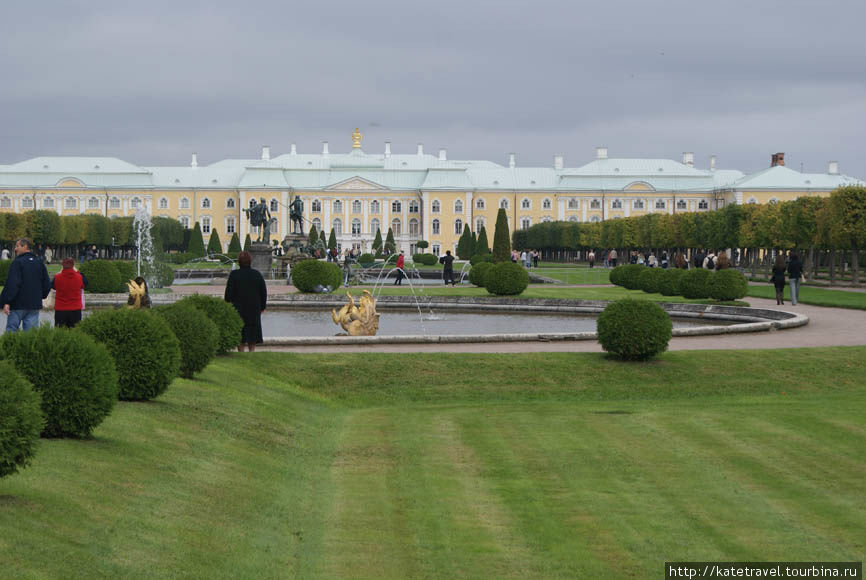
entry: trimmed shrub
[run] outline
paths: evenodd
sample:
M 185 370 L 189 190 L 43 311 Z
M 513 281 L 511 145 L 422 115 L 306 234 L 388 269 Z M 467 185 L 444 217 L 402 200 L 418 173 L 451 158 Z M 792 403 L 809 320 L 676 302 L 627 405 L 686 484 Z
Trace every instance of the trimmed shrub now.
M 630 290 L 640 289 L 639 283 L 638 281 L 641 274 L 646 270 L 645 266 L 637 264 L 630 264 L 622 266 L 622 270 L 620 274 L 620 285 Z
M 35 452 L 40 433 L 44 425 L 44 420 L 41 409 L 41 397 L 27 380 L 8 361 L 0 361 L 0 478 L 14 473 L 28 465 Z
M 617 286 L 622 286 L 622 272 L 625 267 L 624 265 L 618 266 L 610 270 L 609 275 L 609 279 L 611 283 Z
M 469 281 L 474 285 L 480 287 L 485 287 L 485 280 L 488 273 L 494 266 L 492 262 L 487 261 L 483 261 L 471 267 L 469 274 Z
M 359 256 L 358 261 L 360 264 L 367 265 L 372 265 L 375 261 L 375 256 L 371 253 L 364 253 Z
M 151 288 L 163 288 L 171 285 L 174 279 L 174 271 L 169 264 L 161 262 L 157 262 L 153 266 L 149 274 L 148 283 Z
M 195 294 L 178 301 L 183 304 L 188 303 L 205 313 L 218 328 L 220 336 L 217 354 L 224 354 L 235 348 L 239 344 L 244 323 L 234 306 L 220 298 L 203 295 Z
M 438 263 L 438 257 L 433 254 L 423 253 L 425 254 L 414 254 L 412 258 L 413 262 L 429 266 Z
M 72 330 L 52 327 L 46 325 L 23 332 L 5 333 L 0 340 L 0 356 L 10 361 L 32 384 L 35 390 L 41 393 L 41 407 L 47 421 L 41 435 L 48 437 L 88 437 L 92 431 L 111 411 L 117 399 L 118 377 L 113 360 L 105 346 L 98 343 L 87 334 Z
M 128 292 L 128 288 L 126 284 L 128 281 L 134 279 L 137 275 L 137 267 L 135 263 L 126 261 L 113 261 L 112 263 L 118 271 L 120 278 L 120 283 L 116 292 L 121 292 L 125 293 Z
M 291 275 L 291 283 L 300 291 L 306 293 L 315 292 L 317 287 L 325 287 L 330 286 L 333 291 L 339 288 L 342 282 L 342 272 L 339 266 L 334 263 L 310 259 L 299 262 L 292 268 Z
M 180 343 L 181 358 L 180 367 L 180 375 L 191 380 L 195 373 L 204 369 L 216 353 L 220 338 L 219 331 L 216 326 L 205 313 L 190 304 L 175 303 L 153 309 L 156 314 L 163 317 Z
M 147 310 L 124 308 L 98 311 L 87 317 L 77 326 L 77 330 L 83 332 L 105 346 L 112 357 L 118 374 L 118 397 L 122 400 L 149 400 L 161 395 L 179 374 L 181 355 L 180 344 L 166 321 Z
M 601 314 L 597 322 L 598 340 L 604 350 L 613 353 L 623 360 L 646 360 L 666 350 L 672 334 L 672 323 L 666 312 L 658 305 L 648 300 L 624 299 L 609 304 Z
M 470 264 L 473 266 L 480 263 L 493 263 L 493 254 L 489 253 L 477 253 L 470 257 Z
M 87 278 L 88 284 L 87 290 L 92 293 L 114 293 L 118 292 L 121 285 L 121 275 L 114 263 L 107 260 L 96 259 L 88 261 L 82 264 L 80 268 L 81 273 Z
M 485 287 L 490 293 L 498 295 L 517 295 L 523 292 L 529 284 L 529 275 L 523 267 L 518 264 L 510 262 L 501 262 L 493 265 L 484 275 Z
M 644 272 L 641 272 L 638 278 L 637 282 L 640 289 L 647 293 L 658 293 L 661 279 L 665 275 L 665 270 L 658 268 L 644 268 Z
M 664 274 L 660 278 L 658 282 L 658 292 L 665 296 L 675 296 L 680 294 L 680 281 L 685 274 L 686 270 L 675 268 L 663 270 Z
M 693 299 L 705 299 L 710 297 L 710 286 L 713 272 L 709 270 L 701 268 L 695 268 L 687 271 L 685 275 L 681 277 L 679 288 L 680 294 L 686 298 Z
M 5 285 L 9 270 L 10 266 L 11 266 L 12 260 L 0 260 L 0 285 Z
M 711 282 L 709 286 L 709 293 L 711 298 L 721 301 L 737 300 L 746 296 L 748 289 L 748 283 L 742 273 L 737 270 L 727 268 L 717 271 L 711 278 Z

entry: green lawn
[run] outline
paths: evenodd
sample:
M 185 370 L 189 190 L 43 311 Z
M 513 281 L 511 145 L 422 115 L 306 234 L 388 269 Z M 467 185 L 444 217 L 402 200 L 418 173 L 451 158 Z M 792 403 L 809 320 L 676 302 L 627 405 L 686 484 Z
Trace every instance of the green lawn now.
M 866 430 L 865 347 L 777 351 L 672 352 L 651 363 L 622 364 L 595 354 L 471 355 L 467 354 L 353 355 L 236 354 L 216 361 L 195 381 L 177 380 L 163 397 L 152 403 L 121 403 L 90 440 L 45 440 L 31 468 L 0 481 L 0 546 L 4 578 L 641 578 L 660 577 L 664 560 L 863 560 L 866 549 Z
M 854 309 L 866 310 L 866 292 L 827 289 L 801 285 L 799 292 L 799 302 L 812 305 Z M 775 288 L 771 285 L 758 285 L 750 284 L 747 296 L 771 299 L 775 299 Z M 790 285 L 785 286 L 784 298 L 786 302 L 790 300 Z

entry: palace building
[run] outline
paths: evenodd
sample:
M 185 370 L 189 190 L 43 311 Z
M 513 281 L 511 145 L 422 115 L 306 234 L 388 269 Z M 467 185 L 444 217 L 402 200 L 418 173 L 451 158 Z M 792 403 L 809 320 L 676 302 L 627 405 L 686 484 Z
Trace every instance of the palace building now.
M 806 196 L 826 196 L 839 186 L 864 182 L 840 173 L 837 162 L 829 162 L 826 173 L 801 173 L 784 166 L 784 153 L 773 154 L 770 168 L 749 175 L 737 170 L 717 169 L 714 156 L 705 170 L 695 167 L 693 154 L 684 152 L 681 163 L 670 159 L 609 158 L 607 148 L 599 147 L 594 160 L 576 167 L 566 167 L 562 155 L 555 155 L 549 167 L 519 167 L 513 153 L 506 167 L 490 161 L 448 159 L 445 148 L 436 155 L 425 154 L 420 143 L 415 154 L 392 154 L 390 141 L 381 153 L 366 153 L 361 146 L 361 136 L 356 128 L 349 153 L 330 153 L 327 141 L 319 154 L 298 153 L 293 144 L 289 153 L 272 158 L 266 145 L 257 159 L 229 159 L 199 167 L 195 153 L 189 166 L 142 167 L 112 157 L 40 157 L 0 167 L 0 212 L 23 212 L 35 209 L 53 210 L 62 215 L 97 213 L 110 217 L 132 215 L 141 207 L 153 215 L 177 219 L 187 228 L 198 222 L 206 236 L 216 228 L 225 248 L 236 231 L 243 241 L 250 227 L 242 210 L 264 198 L 277 222 L 273 236 L 279 240 L 289 232 L 289 204 L 298 195 L 304 203 L 305 234 L 313 224 L 319 232 L 335 230 L 339 246 L 368 250 L 379 228 L 383 238 L 391 227 L 398 247 L 411 254 L 419 240 L 427 240 L 434 254 L 454 249 L 465 225 L 478 232 L 485 225 L 491 241 L 498 208 L 506 209 L 511 231 L 547 221 L 593 222 L 656 212 L 665 213 L 707 211 L 733 203 L 771 203 Z

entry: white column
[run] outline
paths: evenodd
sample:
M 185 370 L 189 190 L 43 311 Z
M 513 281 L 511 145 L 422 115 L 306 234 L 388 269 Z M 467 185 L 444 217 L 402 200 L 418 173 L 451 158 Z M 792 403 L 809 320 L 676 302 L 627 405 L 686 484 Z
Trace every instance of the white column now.
M 624 209 L 624 216 L 626 217 L 630 217 L 630 212 L 633 201 L 634 200 L 627 199 L 623 199 L 622 201 Z
M 675 202 L 673 198 L 671 198 L 670 202 L 668 205 L 668 214 L 673 214 Z
M 582 198 L 580 203 L 582 208 L 582 221 L 585 222 L 587 221 L 588 204 L 590 203 L 590 198 Z
M 421 192 L 422 201 L 421 202 L 421 214 L 422 218 L 420 222 L 420 235 L 421 239 L 429 240 L 431 229 L 430 223 L 432 220 L 430 209 L 430 203 L 429 192 Z
M 557 205 L 558 209 L 557 216 L 558 221 L 565 221 L 566 200 L 560 196 L 557 200 Z
M 371 237 L 375 235 L 375 233 L 371 231 L 369 224 L 369 205 L 372 200 L 362 198 L 362 226 L 361 230 L 364 236 L 369 236 Z
M 79 195 L 78 197 L 77 195 L 78 202 L 79 214 L 84 214 L 86 210 L 85 204 L 83 196 Z M 35 204 L 34 205 L 34 209 L 36 209 Z
M 329 197 L 322 196 L 323 212 L 323 221 L 322 225 L 323 231 L 327 229 L 329 234 L 332 229 L 331 216 L 331 207 L 332 199 Z M 327 238 L 325 242 L 327 245 Z
M 247 208 L 247 192 L 243 191 L 239 191 L 239 220 L 237 226 L 240 242 L 242 246 L 248 233 L 248 220 L 246 215 L 242 210 Z
M 382 217 L 383 221 L 381 227 L 383 241 L 383 245 L 387 235 L 387 232 L 390 227 L 390 221 L 391 199 L 383 198 L 382 209 Z
M 736 191 L 734 195 L 735 195 L 735 202 L 738 206 L 743 204 L 743 195 L 742 191 Z

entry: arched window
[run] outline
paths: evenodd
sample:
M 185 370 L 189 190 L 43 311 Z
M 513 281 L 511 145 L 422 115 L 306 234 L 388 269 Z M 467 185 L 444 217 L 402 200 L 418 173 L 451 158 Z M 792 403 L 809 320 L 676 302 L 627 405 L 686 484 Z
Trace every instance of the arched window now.
M 677 203 L 677 209 L 683 210 L 687 209 L 687 202 L 684 200 L 678 200 Z
M 549 198 L 545 198 L 542 203 L 542 209 L 545 210 L 550 210 L 552 207 L 552 202 Z
M 228 216 L 225 221 L 225 230 L 227 234 L 234 234 L 236 229 L 236 220 L 234 216 Z
M 394 218 L 391 223 L 391 228 L 394 236 L 399 236 L 402 232 L 400 219 Z
M 531 221 L 529 217 L 523 217 L 521 220 L 521 229 L 525 229 L 523 230 L 529 229 L 531 225 Z
M 590 209 L 601 209 L 601 201 L 598 199 L 593 199 L 590 205 Z
M 580 221 L 578 217 L 578 216 L 573 215 L 569 217 L 568 221 L 571 222 L 578 222 Z
M 666 205 L 664 200 L 660 199 L 657 199 L 655 203 L 655 208 L 658 209 L 665 209 Z
M 269 205 L 269 211 L 273 213 L 278 211 L 279 209 L 279 203 L 277 199 L 271 199 Z
M 179 205 L 180 209 L 189 209 L 190 206 L 190 202 L 188 198 L 185 197 L 181 198 L 180 203 Z
M 211 202 L 209 198 L 208 197 L 204 197 L 201 202 L 201 205 L 202 209 L 210 209 L 211 207 Z
M 639 200 L 634 200 L 633 204 L 633 208 L 637 210 L 643 210 L 644 208 L 644 204 L 643 200 L 637 199 Z
M 458 234 L 462 234 L 463 230 L 463 224 L 462 220 L 458 218 L 454 222 L 454 233 L 460 235 Z
M 65 197 L 65 209 L 75 209 L 77 206 L 77 199 L 73 197 Z M 30 200 L 30 203 L 28 205 L 32 207 L 32 198 L 27 197 L 22 200 Z
M 158 208 L 162 210 L 167 209 L 168 209 L 169 205 L 168 199 L 164 197 L 160 197 L 158 204 Z
M 542 223 L 548 223 L 552 221 L 552 218 L 549 216 L 543 216 L 541 220 Z
M 312 219 L 312 226 L 316 228 L 317 232 L 318 233 L 322 233 L 321 221 L 318 217 Z
M 456 200 L 454 203 L 454 212 L 457 213 L 463 213 L 463 202 L 460 200 Z
M 140 208 L 142 204 L 142 203 L 141 199 L 137 197 L 133 197 L 130 201 L 130 205 L 131 209 L 135 209 L 136 210 Z
M 579 200 L 576 198 L 570 198 L 567 205 L 568 209 L 572 210 L 576 210 L 579 209 Z
M 611 209 L 622 209 L 622 201 L 618 199 L 616 199 L 611 202 Z
M 438 219 L 434 219 L 431 224 L 432 228 L 432 234 L 435 235 L 439 235 L 440 233 L 440 222 Z
M 100 207 L 100 199 L 96 197 L 92 197 L 88 199 L 88 209 L 99 209 Z
M 5 196 L 1 198 L 0 199 L 0 208 L 11 208 L 12 206 L 12 202 L 11 198 Z
M 431 213 L 440 213 L 441 205 L 439 201 L 438 200 L 434 200 L 431 204 Z
M 322 210 L 321 201 L 317 199 L 314 199 L 311 204 L 311 212 L 321 212 Z
M 258 201 L 254 197 L 249 200 L 249 207 L 252 208 L 257 205 Z
M 342 202 L 339 200 L 334 200 L 332 203 L 332 208 L 334 213 L 341 213 L 342 211 Z
M 400 201 L 398 200 L 394 200 L 391 204 L 391 209 L 392 213 L 401 213 L 402 209 L 402 205 Z
M 342 223 L 341 219 L 337 218 L 335 218 L 332 223 L 332 228 L 336 235 L 341 235 L 343 232 L 342 227 Z
M 769 199 L 768 203 L 772 205 L 778 203 L 778 199 L 774 197 L 773 197 Z
M 235 199 L 233 198 L 227 198 L 226 203 L 226 208 L 229 209 L 234 209 L 236 206 Z
M 50 197 L 46 197 L 42 199 L 42 207 L 45 209 L 53 209 L 55 206 L 55 202 L 54 198 Z
M 380 203 L 378 200 L 374 200 L 370 202 L 370 212 L 374 214 L 379 214 L 381 211 Z
M 482 210 L 485 209 L 485 203 L 484 199 L 480 198 L 476 200 L 475 205 L 476 209 Z
M 116 197 L 112 197 L 109 201 L 109 208 L 112 209 L 120 209 L 121 207 L 121 202 L 120 198 Z
M 756 198 L 752 197 L 748 199 L 747 204 L 757 204 L 757 202 Z
M 408 209 L 409 213 L 418 213 L 419 211 L 419 204 L 417 200 L 411 200 L 409 203 Z
M 203 216 L 200 220 L 202 234 L 209 234 L 211 230 L 211 220 L 209 216 Z
M 476 225 L 476 232 L 480 232 L 481 229 L 485 227 L 485 222 L 484 218 L 479 218 L 476 219 L 475 227 Z
M 373 218 L 370 223 L 370 229 L 371 233 L 375 236 L 375 233 L 380 230 L 381 227 L 379 219 L 375 218 Z
M 352 203 L 352 213 L 359 214 L 357 213 L 362 213 L 362 204 L 360 200 L 354 200 Z
M 591 222 L 596 223 L 600 221 L 600 217 L 596 215 L 595 215 L 590 218 L 590 220 Z
M 507 210 L 509 206 L 508 200 L 506 199 L 501 199 L 499 205 L 499 207 Z
M 351 232 L 353 235 L 357 235 L 361 234 L 361 220 L 357 218 L 353 218 L 351 222 Z
M 409 221 L 409 235 L 419 235 L 420 231 L 419 222 L 417 218 L 411 218 Z
M 184 229 L 189 229 L 189 217 L 185 216 L 180 216 L 179 221 Z
M 708 209 L 709 205 L 707 201 L 705 200 L 700 200 L 698 204 L 698 208 L 704 210 Z
M 531 209 L 531 202 L 528 198 L 524 198 L 521 202 L 521 209 L 527 210 Z

